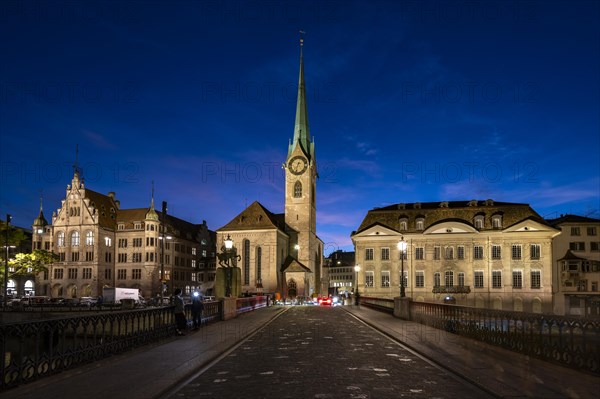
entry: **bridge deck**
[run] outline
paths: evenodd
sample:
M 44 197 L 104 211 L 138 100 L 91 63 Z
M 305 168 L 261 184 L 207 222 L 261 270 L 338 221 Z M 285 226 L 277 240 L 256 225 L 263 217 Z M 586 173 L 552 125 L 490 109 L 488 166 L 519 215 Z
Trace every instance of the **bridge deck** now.
M 73 397 L 84 397 L 88 399 L 105 399 L 109 397 L 135 399 L 160 398 L 180 382 L 185 381 L 199 369 L 206 365 L 247 336 L 256 331 L 286 308 L 271 307 L 244 314 L 232 320 L 210 324 L 195 332 L 155 345 L 138 349 L 119 356 L 115 356 L 3 392 L 0 397 L 13 399 L 38 397 L 62 399 Z M 342 308 L 379 330 L 405 343 L 416 351 L 501 397 L 589 398 L 596 397 L 600 378 L 488 345 L 415 323 L 399 320 L 390 315 L 364 308 L 350 307 Z

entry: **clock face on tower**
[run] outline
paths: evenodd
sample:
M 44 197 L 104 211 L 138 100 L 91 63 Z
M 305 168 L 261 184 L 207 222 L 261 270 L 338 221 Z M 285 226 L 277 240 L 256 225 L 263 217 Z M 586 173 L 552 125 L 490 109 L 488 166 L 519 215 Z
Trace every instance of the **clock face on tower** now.
M 300 155 L 292 157 L 288 163 L 288 167 L 291 173 L 296 175 L 300 175 L 305 172 L 308 167 L 308 161 L 302 156 L 301 157 Z

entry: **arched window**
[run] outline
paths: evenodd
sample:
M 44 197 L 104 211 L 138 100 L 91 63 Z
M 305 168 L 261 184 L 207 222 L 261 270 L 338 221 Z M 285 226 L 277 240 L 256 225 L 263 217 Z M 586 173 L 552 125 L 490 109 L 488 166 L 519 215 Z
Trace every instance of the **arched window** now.
M 484 227 L 484 216 L 482 215 L 476 215 L 474 218 L 474 224 L 476 229 L 483 229 Z
M 421 217 L 416 219 L 416 230 L 424 230 L 424 218 Z
M 87 231 L 86 233 L 86 237 L 85 242 L 87 246 L 91 246 L 94 245 L 94 235 L 92 231 Z
M 64 247 L 65 245 L 65 234 L 63 231 L 59 231 L 57 234 L 57 246 L 60 247 Z
M 79 246 L 80 244 L 80 235 L 78 231 L 75 231 L 71 233 L 71 246 Z
M 294 186 L 294 198 L 301 198 L 302 196 L 302 184 L 298 181 L 297 181 Z
M 244 285 L 249 285 L 250 281 L 250 242 L 247 238 L 243 242 L 243 251 L 244 273 Z
M 406 231 L 408 228 L 408 219 L 406 216 L 402 216 L 398 218 L 399 224 L 399 230 L 402 231 Z
M 262 249 L 259 245 L 256 249 L 256 278 L 257 282 L 261 282 L 262 274 Z

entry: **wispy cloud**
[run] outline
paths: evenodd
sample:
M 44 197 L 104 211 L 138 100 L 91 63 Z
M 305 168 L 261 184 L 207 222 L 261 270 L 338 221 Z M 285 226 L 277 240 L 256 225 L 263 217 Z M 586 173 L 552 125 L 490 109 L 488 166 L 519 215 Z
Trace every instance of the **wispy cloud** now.
M 84 135 L 91 143 L 95 147 L 113 150 L 117 148 L 114 144 L 109 141 L 102 135 L 98 133 L 88 130 L 82 130 Z

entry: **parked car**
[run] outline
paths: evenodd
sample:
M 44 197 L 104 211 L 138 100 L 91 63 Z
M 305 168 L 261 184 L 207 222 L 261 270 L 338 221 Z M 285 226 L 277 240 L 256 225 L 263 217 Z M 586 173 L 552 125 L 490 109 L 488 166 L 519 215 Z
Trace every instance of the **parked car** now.
M 79 303 L 82 306 L 92 307 L 97 305 L 98 299 L 93 297 L 81 297 Z

